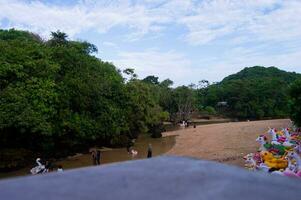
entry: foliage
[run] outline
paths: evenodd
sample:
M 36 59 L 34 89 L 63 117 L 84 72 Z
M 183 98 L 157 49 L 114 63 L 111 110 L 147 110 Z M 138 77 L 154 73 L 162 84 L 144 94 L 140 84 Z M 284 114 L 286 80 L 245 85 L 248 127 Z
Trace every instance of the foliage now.
M 7 171 L 16 169 L 20 167 L 24 167 L 29 164 L 33 161 L 32 158 L 33 152 L 29 151 L 25 149 L 2 149 L 0 152 L 0 161 L 1 159 L 0 167 L 0 171 Z
M 292 84 L 290 88 L 291 106 L 291 117 L 295 124 L 300 127 L 301 125 L 301 79 L 299 79 Z
M 213 115 L 217 114 L 216 113 L 215 109 L 213 108 L 215 107 L 207 106 L 204 108 L 204 112 L 205 110 L 208 114 Z
M 140 81 L 132 68 L 123 70 L 124 78 L 119 70 L 112 64 L 101 60 L 92 55 L 97 52 L 96 46 L 85 41 L 70 41 L 65 33 L 59 31 L 51 33 L 51 40 L 43 41 L 37 34 L 12 29 L 10 30 L 0 30 L 0 152 L 21 149 L 50 157 L 61 157 L 74 152 L 86 150 L 92 145 L 105 145 L 117 147 L 126 146 L 133 139 L 144 133 L 156 137 L 160 137 L 163 130 L 163 121 L 169 120 L 175 123 L 184 120 L 190 120 L 192 113 L 198 110 L 210 115 L 221 113 L 231 117 L 260 119 L 270 117 L 286 117 L 289 113 L 290 93 L 292 109 L 291 117 L 300 125 L 300 115 L 301 111 L 300 102 L 300 81 L 292 85 L 289 93 L 288 85 L 300 78 L 299 74 L 281 71 L 274 67 L 267 68 L 261 67 L 246 68 L 238 73 L 227 77 L 219 83 L 210 84 L 207 80 L 200 81 L 198 85 L 182 86 L 172 88 L 173 83 L 169 78 L 160 82 L 158 77 L 150 75 Z M 20 166 L 13 160 L 5 164 L 8 168 Z
M 148 76 L 142 80 L 143 82 L 151 84 L 159 84 L 158 78 L 159 80 L 159 78 L 155 76 L 151 75 L 152 76 Z
M 130 139 L 135 138 L 141 133 L 148 133 L 152 135 L 152 130 L 158 134 L 154 127 L 160 126 L 168 116 L 159 105 L 158 97 L 153 87 L 143 81 L 137 80 L 133 70 L 124 70 L 132 77 L 127 83 L 114 65 L 102 61 L 90 54 L 97 52 L 97 47 L 87 42 L 70 41 L 65 33 L 59 32 L 52 33 L 51 39 L 47 41 L 42 41 L 34 34 L 25 31 L 7 30 L 0 30 L 0 143 L 0 149 L 22 148 L 41 153 L 45 156 L 58 157 L 64 156 L 76 151 L 82 151 L 93 145 L 99 145 L 124 146 Z
M 123 70 L 123 73 L 128 76 L 129 76 L 129 80 L 137 79 L 137 74 L 135 74 L 134 69 L 130 68 L 126 68 L 128 69 Z
M 155 90 L 143 81 L 137 80 L 133 80 L 128 82 L 126 86 L 127 93 L 129 98 L 128 105 L 128 109 L 127 113 L 129 114 L 127 119 L 129 120 L 129 128 L 130 138 L 137 138 L 139 133 L 145 133 L 150 131 L 150 127 L 154 130 L 154 127 L 159 126 L 162 122 L 168 118 L 168 114 L 162 110 L 160 106 L 156 103 L 159 101 L 155 98 Z
M 222 111 L 225 115 L 242 119 L 249 118 L 254 119 L 287 117 L 289 114 L 289 108 L 288 104 L 289 100 L 288 89 L 289 84 L 296 80 L 300 76 L 299 74 L 282 71 L 274 67 L 265 68 L 263 67 L 254 67 L 250 68 L 246 68 L 236 74 L 227 77 L 219 83 L 210 85 L 210 86 L 200 89 L 198 93 L 200 97 L 198 98 L 203 106 L 207 106 L 216 107 L 217 111 Z M 224 108 L 217 106 L 218 102 L 227 102 L 227 106 Z
M 180 86 L 182 87 L 177 87 L 173 92 L 173 97 L 175 104 L 176 108 L 176 112 L 177 118 L 179 121 L 188 120 L 190 119 L 192 113 L 195 109 L 196 101 L 195 91 L 191 88 L 184 86 Z

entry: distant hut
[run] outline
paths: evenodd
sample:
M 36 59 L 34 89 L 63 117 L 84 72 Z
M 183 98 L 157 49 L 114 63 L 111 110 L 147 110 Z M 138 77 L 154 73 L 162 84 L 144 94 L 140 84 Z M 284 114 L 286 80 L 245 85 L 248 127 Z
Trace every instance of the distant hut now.
M 219 101 L 221 102 L 217 102 L 216 107 L 218 112 L 220 113 L 225 112 L 228 106 L 228 103 L 225 101 Z
M 220 101 L 222 102 L 218 102 L 217 105 L 219 107 L 224 107 L 228 105 L 229 104 L 225 101 Z

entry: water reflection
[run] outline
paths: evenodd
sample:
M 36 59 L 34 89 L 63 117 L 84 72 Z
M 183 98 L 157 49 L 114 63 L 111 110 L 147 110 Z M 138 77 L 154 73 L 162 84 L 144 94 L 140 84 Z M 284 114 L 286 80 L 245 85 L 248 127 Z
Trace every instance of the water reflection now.
M 127 152 L 126 148 L 120 148 L 108 150 L 102 150 L 101 155 L 101 164 L 111 163 L 116 162 L 131 160 L 142 159 L 147 157 L 148 144 L 152 144 L 153 152 L 153 156 L 155 156 L 163 154 L 170 150 L 175 143 L 175 137 L 173 136 L 166 137 L 160 138 L 151 138 L 145 135 L 141 135 L 133 147 L 134 149 L 138 151 L 138 155 L 134 157 Z M 55 164 L 60 164 L 64 166 L 64 168 L 74 168 L 93 165 L 92 164 L 91 154 L 84 154 L 82 155 L 76 156 L 57 163 Z

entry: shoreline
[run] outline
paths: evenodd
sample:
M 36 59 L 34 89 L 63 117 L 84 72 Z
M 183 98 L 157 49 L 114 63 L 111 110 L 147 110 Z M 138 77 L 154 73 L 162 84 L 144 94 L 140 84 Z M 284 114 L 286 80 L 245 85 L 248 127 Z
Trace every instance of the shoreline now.
M 154 156 L 163 155 L 171 155 L 192 157 L 192 158 L 208 160 L 234 165 L 242 167 L 244 166 L 243 156 L 251 152 L 257 151 L 259 145 L 255 141 L 258 135 L 263 134 L 269 127 L 281 128 L 281 126 L 286 127 L 290 125 L 291 121 L 288 119 L 278 119 L 274 120 L 251 121 L 247 122 L 223 122 L 204 125 L 197 125 L 195 129 L 191 126 L 187 128 L 180 128 L 176 130 L 168 131 L 162 133 L 163 142 L 169 137 L 173 137 L 173 145 L 161 153 L 155 151 L 159 150 L 155 148 Z M 55 164 L 62 164 L 68 169 L 70 169 L 91 166 L 90 154 L 85 154 L 70 156 L 64 159 L 56 161 Z M 103 165 L 109 164 L 115 162 L 120 162 L 132 160 L 128 155 L 124 155 L 116 161 L 115 155 L 109 155 L 115 152 L 121 153 L 126 150 L 123 148 L 118 148 L 116 149 L 107 149 L 102 153 L 107 154 L 106 158 L 102 164 Z M 28 174 L 29 168 L 25 167 L 18 170 L 5 173 L 0 173 L 0 179 L 14 177 Z M 234 138 L 238 135 L 244 134 L 245 130 L 251 130 L 252 127 L 256 129 L 249 134 L 244 136 L 247 138 Z M 229 128 L 235 129 L 229 133 Z M 138 159 L 144 159 L 140 155 Z M 243 143 L 244 146 L 238 144 Z M 143 151 L 141 148 L 140 153 Z
M 227 164 L 243 167 L 244 163 L 243 156 L 249 153 L 257 151 L 259 146 L 255 140 L 259 135 L 263 134 L 270 138 L 270 136 L 266 133 L 269 127 L 277 128 L 277 129 L 291 126 L 291 119 L 277 119 L 273 120 L 265 120 L 242 122 L 231 122 L 225 123 L 204 125 L 193 128 L 188 128 L 174 131 L 164 132 L 163 137 L 175 135 L 176 137 L 175 145 L 165 154 L 167 155 L 186 156 L 201 159 L 215 161 Z

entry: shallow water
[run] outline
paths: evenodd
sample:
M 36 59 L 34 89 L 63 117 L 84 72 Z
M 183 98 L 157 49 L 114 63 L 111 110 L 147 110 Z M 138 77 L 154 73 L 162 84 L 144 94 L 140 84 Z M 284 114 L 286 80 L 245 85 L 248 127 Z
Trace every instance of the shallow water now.
M 152 143 L 153 156 L 161 155 L 165 153 L 171 149 L 175 143 L 175 136 L 172 136 L 160 138 L 151 138 L 145 135 L 141 135 L 136 141 L 133 147 L 138 152 L 137 156 L 133 157 L 127 152 L 126 148 L 106 149 L 101 149 L 101 164 L 105 164 L 124 161 L 131 160 L 142 159 L 147 157 L 147 153 L 148 145 Z M 88 154 L 81 154 L 53 163 L 56 165 L 62 165 L 64 169 L 69 169 L 89 166 L 93 165 L 91 155 L 87 153 Z M 30 166 L 16 171 L 5 173 L 1 173 L 0 178 L 5 178 L 19 176 L 28 175 L 30 169 L 34 166 Z
M 127 152 L 126 148 L 121 148 L 106 150 L 101 150 L 101 164 L 104 164 L 124 161 L 131 160 L 142 159 L 147 157 L 148 144 L 152 144 L 153 156 L 161 155 L 165 153 L 172 148 L 175 143 L 175 136 L 159 138 L 152 138 L 142 135 L 136 141 L 133 147 L 139 153 L 134 157 Z M 66 169 L 70 168 L 74 168 L 88 166 L 92 165 L 92 160 L 90 154 L 85 154 L 77 156 L 55 163 L 60 164 Z
M 211 120 L 206 120 L 191 122 L 189 126 L 190 128 L 194 126 L 192 125 L 200 126 L 198 125 L 203 125 L 216 124 L 232 122 L 234 120 L 230 119 L 220 119 L 214 120 L 215 119 Z M 173 131 L 181 129 L 182 129 L 184 128 L 178 125 L 175 125 L 171 123 L 169 123 L 164 125 L 165 131 Z
M 126 148 L 106 149 L 101 149 L 101 164 L 105 164 L 124 161 L 131 160 L 142 159 L 147 157 L 148 144 L 152 144 L 153 156 L 161 155 L 167 152 L 174 146 L 175 142 L 175 136 L 171 136 L 160 138 L 151 138 L 146 135 L 140 135 L 135 144 L 134 149 L 138 151 L 138 156 L 133 157 L 127 152 Z M 58 161 L 53 164 L 57 165 L 62 165 L 64 169 L 69 169 L 90 166 L 92 165 L 91 155 L 87 153 L 88 154 L 82 154 L 78 155 Z M 0 178 L 16 177 L 17 176 L 28 175 L 31 168 L 34 167 L 34 162 L 33 165 L 19 170 L 6 173 L 0 173 Z M 209 121 L 194 122 L 194 124 L 199 125 L 213 124 L 229 122 L 228 120 L 223 121 L 207 120 Z M 176 126 L 172 124 L 166 124 L 165 127 L 166 131 L 171 131 L 175 130 L 182 129 L 180 126 Z M 192 125 L 189 126 L 192 128 Z

